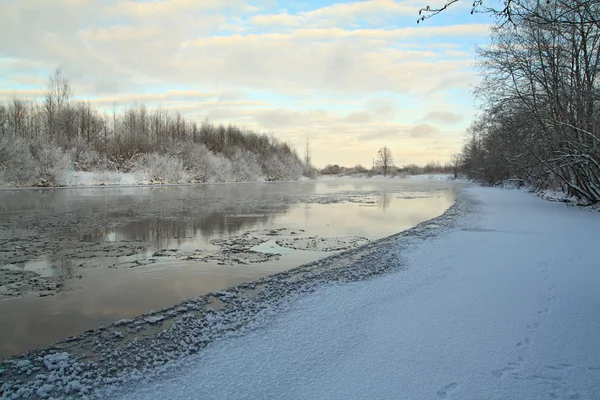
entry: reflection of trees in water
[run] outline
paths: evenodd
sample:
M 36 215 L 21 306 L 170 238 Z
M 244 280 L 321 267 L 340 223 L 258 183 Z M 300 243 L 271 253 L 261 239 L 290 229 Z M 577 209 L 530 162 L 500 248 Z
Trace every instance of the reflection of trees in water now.
M 390 206 L 392 199 L 392 193 L 390 193 L 385 191 L 381 193 L 381 194 L 379 202 L 379 206 L 385 211 Z
M 74 274 L 75 265 L 74 264 L 72 258 L 55 254 L 51 254 L 48 261 L 51 268 L 55 271 L 55 275 L 64 278 L 72 278 Z
M 138 221 L 121 226 L 96 230 L 81 237 L 81 241 L 137 241 L 150 242 L 161 248 L 165 248 L 176 239 L 178 246 L 187 239 L 193 237 L 204 236 L 207 240 L 214 236 L 229 235 L 266 225 L 277 216 L 286 214 L 289 209 L 289 205 L 283 205 L 276 210 L 254 209 L 237 209 L 226 212 L 216 212 L 197 215 L 190 213 L 185 213 L 186 217 L 182 215 L 177 219 L 153 219 Z
M 93 209 L 95 214 L 127 211 L 134 207 L 147 205 L 151 208 L 155 205 L 174 203 L 205 205 L 210 205 L 217 201 L 235 204 L 237 199 L 248 199 L 265 200 L 279 196 L 291 197 L 311 194 L 315 192 L 318 182 L 276 182 L 278 183 L 219 184 L 172 186 L 158 186 L 95 188 L 45 189 L 23 191 L 19 190 L 8 190 L 0 192 L 0 212 L 16 212 L 28 210 L 39 210 L 47 213 L 68 211 L 76 213 L 89 214 L 89 210 Z

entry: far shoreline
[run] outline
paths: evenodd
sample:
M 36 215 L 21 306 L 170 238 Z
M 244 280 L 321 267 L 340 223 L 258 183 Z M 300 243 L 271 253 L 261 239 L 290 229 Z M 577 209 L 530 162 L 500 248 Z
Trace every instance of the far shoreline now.
M 314 179 L 309 179 L 264 181 L 201 182 L 179 183 L 155 183 L 121 184 L 75 185 L 51 186 L 29 186 L 25 187 L 7 186 L 0 186 L 0 191 L 49 190 L 82 189 L 95 189 L 100 188 L 104 189 L 127 188 L 141 188 L 199 186 L 241 184 L 241 185 L 260 184 L 295 183 L 301 183 L 322 181 L 340 179 L 384 179 L 389 180 L 394 179 L 401 180 L 405 179 L 409 180 L 430 180 L 453 181 L 455 180 L 451 174 L 445 174 L 431 174 L 409 175 L 400 176 L 400 175 L 385 177 L 382 175 L 366 176 L 356 175 L 322 175 Z

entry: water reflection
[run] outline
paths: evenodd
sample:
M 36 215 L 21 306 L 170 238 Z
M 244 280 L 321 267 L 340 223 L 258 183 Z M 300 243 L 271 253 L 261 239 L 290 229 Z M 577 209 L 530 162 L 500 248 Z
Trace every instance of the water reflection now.
M 81 236 L 80 240 L 86 242 L 98 242 L 135 241 L 151 243 L 155 249 L 161 249 L 174 247 L 179 248 L 185 243 L 201 238 L 200 242 L 207 243 L 211 237 L 232 235 L 240 232 L 264 227 L 271 223 L 277 216 L 285 215 L 289 209 L 287 205 L 284 210 L 271 211 L 259 210 L 242 210 L 238 213 L 229 213 L 217 212 L 206 215 L 190 214 L 184 219 L 153 219 L 138 221 L 115 227 L 105 228 L 99 228 Z
M 97 243 L 118 242 L 115 246 L 135 242 L 143 243 L 141 250 L 133 243 L 126 249 L 138 249 L 136 257 L 144 257 L 144 247 L 190 249 L 207 248 L 211 238 L 239 234 L 250 230 L 279 228 L 302 229 L 311 235 L 332 236 L 359 236 L 375 239 L 396 233 L 443 213 L 454 201 L 454 192 L 448 183 L 415 183 L 407 181 L 369 181 L 365 180 L 245 185 L 213 185 L 181 187 L 16 191 L 0 192 L 0 214 L 13 217 L 26 213 L 37 213 L 41 216 L 57 214 L 84 219 L 89 212 L 110 219 L 74 238 L 79 238 L 79 247 L 98 247 Z M 74 253 L 62 245 L 37 262 L 21 263 L 19 267 L 64 277 L 70 289 L 56 295 L 42 298 L 30 296 L 0 300 L 0 326 L 12 326 L 12 330 L 0 330 L 0 358 L 29 349 L 53 343 L 62 338 L 120 319 L 168 306 L 186 299 L 294 267 L 321 257 L 327 254 L 297 251 L 288 256 L 262 264 L 227 267 L 209 263 L 160 259 L 155 263 L 133 268 L 107 268 L 116 261 L 103 253 L 93 259 L 94 268 L 79 268 Z

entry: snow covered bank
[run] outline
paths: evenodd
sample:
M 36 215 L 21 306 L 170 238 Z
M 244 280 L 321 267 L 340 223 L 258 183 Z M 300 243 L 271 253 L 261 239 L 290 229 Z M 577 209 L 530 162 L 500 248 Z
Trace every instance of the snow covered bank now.
M 479 205 L 478 211 L 444 234 L 399 252 L 388 250 L 394 262 L 408 268 L 374 280 L 323 288 L 297 302 L 266 329 L 231 340 L 216 343 L 197 358 L 187 360 L 179 370 L 157 381 L 133 384 L 120 394 L 127 399 L 149 399 L 157 396 L 175 399 L 192 398 L 200 392 L 205 399 L 253 398 L 260 399 L 300 398 L 304 399 L 389 398 L 426 399 L 600 399 L 600 271 L 598 267 L 597 248 L 600 231 L 600 215 L 542 200 L 524 192 L 485 188 L 474 188 L 466 191 Z M 372 261 L 376 263 L 383 253 L 374 253 Z
M 408 175 L 407 178 L 413 180 L 425 180 L 446 181 L 455 179 L 453 174 L 447 174 L 439 173 L 437 174 L 428 174 L 412 175 Z
M 123 185 L 130 186 L 149 182 L 142 182 L 139 177 L 132 173 L 112 172 L 113 171 L 98 172 L 70 171 L 62 176 L 61 182 L 64 186 L 73 187 L 78 187 L 83 186 L 87 187 L 92 186 L 104 186 Z

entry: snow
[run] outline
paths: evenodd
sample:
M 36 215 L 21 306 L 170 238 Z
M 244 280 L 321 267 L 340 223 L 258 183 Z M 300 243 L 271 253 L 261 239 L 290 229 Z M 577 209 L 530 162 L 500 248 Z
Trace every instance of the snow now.
M 67 171 L 61 179 L 61 184 L 71 187 L 74 186 L 86 186 L 84 187 L 103 185 L 137 185 L 141 183 L 134 173 L 112 172 L 109 171 L 101 172 Z
M 453 174 L 436 173 L 432 174 L 426 174 L 412 175 L 408 175 L 407 178 L 413 180 L 425 180 L 446 181 L 455 179 Z
M 523 191 L 475 187 L 463 191 L 476 206 L 476 210 L 462 219 L 459 224 L 434 238 L 419 242 L 408 251 L 393 253 L 396 262 L 406 268 L 366 281 L 327 286 L 301 298 L 264 328 L 242 336 L 216 342 L 196 356 L 185 359 L 177 371 L 141 384 L 132 384 L 120 398 L 129 399 L 169 398 L 174 399 L 200 398 L 207 399 L 336 399 L 359 398 L 386 399 L 596 399 L 600 398 L 600 272 L 598 266 L 597 249 L 600 230 L 600 214 L 543 200 Z

